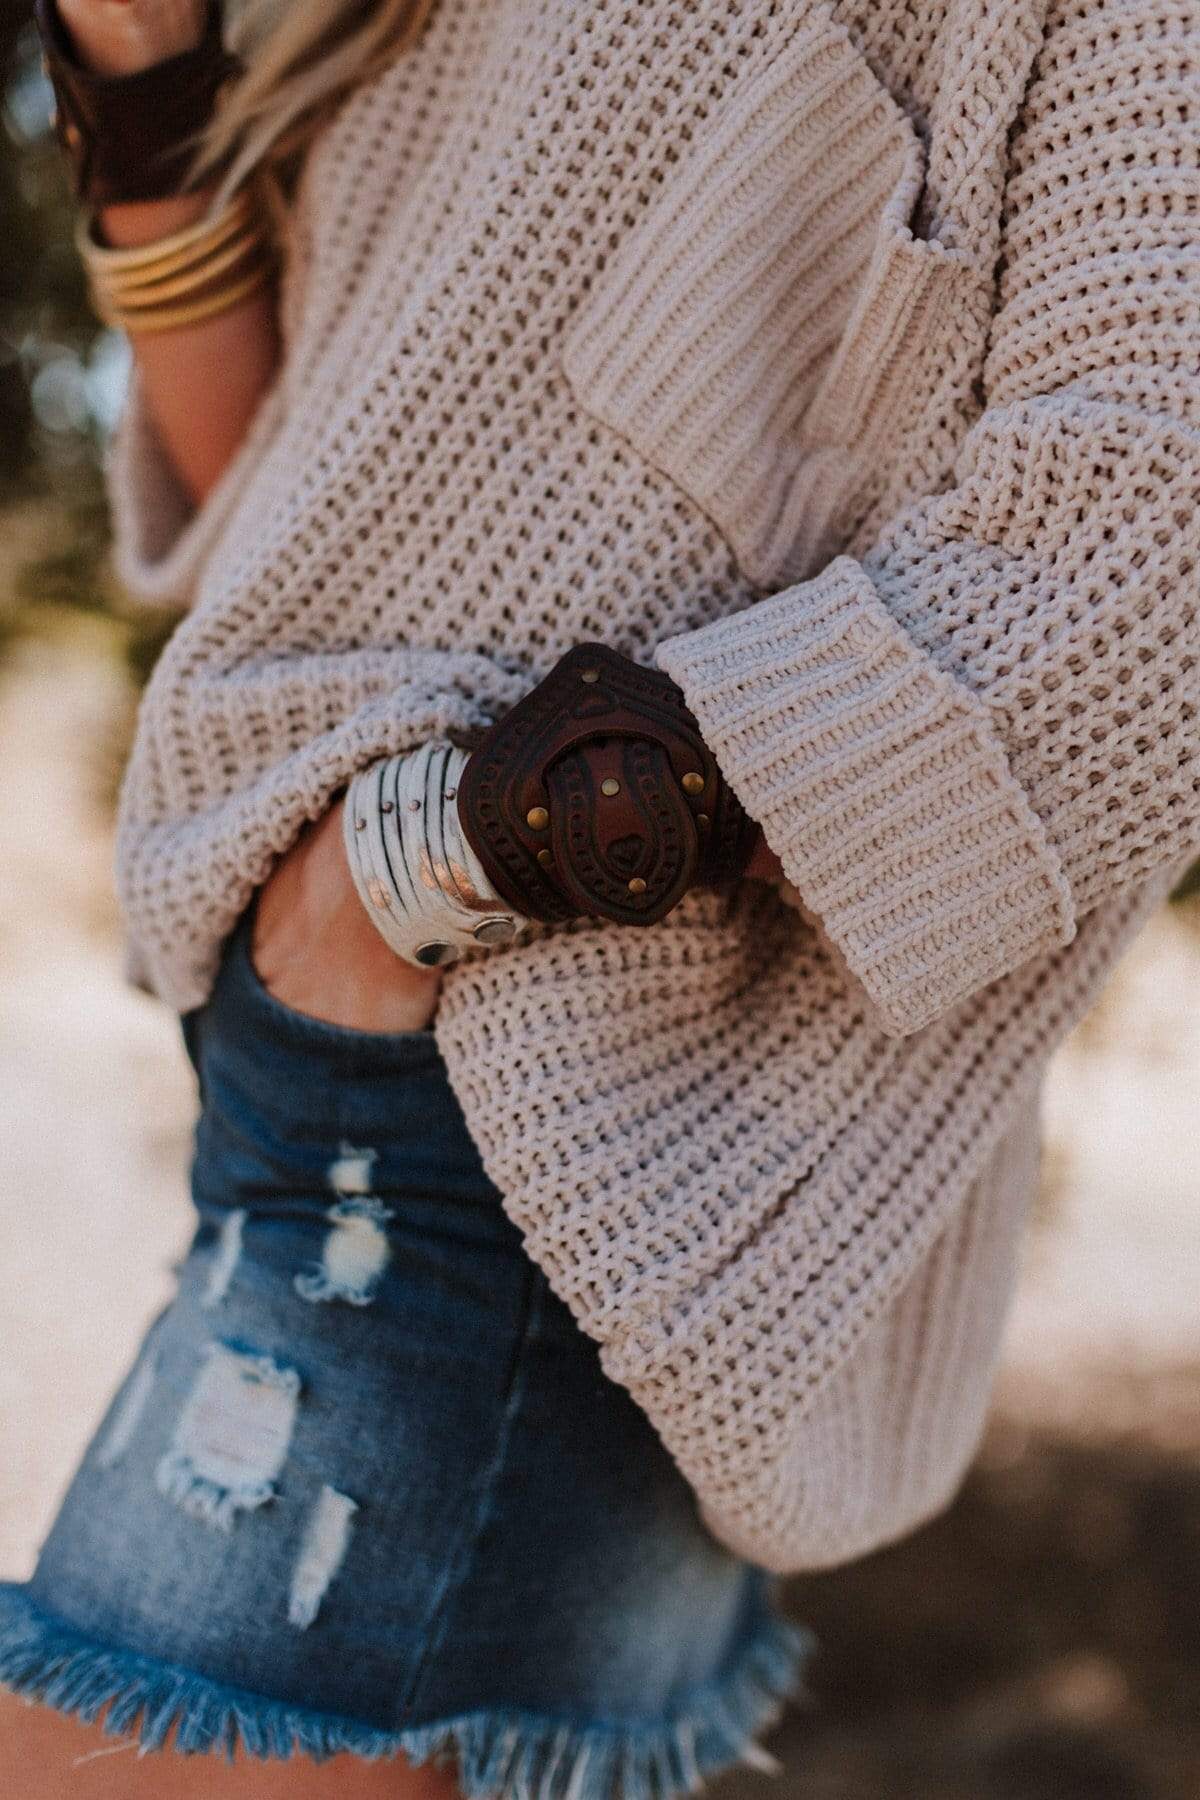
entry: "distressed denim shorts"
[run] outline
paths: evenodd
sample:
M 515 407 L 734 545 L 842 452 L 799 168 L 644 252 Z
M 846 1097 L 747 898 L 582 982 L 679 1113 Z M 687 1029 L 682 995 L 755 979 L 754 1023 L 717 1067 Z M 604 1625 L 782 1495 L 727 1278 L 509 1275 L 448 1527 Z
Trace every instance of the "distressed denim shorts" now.
M 755 1742 L 795 1685 L 808 1642 L 777 1613 L 772 1579 L 718 1545 L 701 1526 L 692 1494 L 636 1404 L 601 1373 L 596 1348 L 548 1288 L 483 1170 L 430 1031 L 388 1035 L 340 1029 L 295 1013 L 267 993 L 250 964 L 248 916 L 231 938 L 212 999 L 183 1022 L 202 1097 L 191 1183 L 199 1222 L 172 1302 L 157 1320 L 82 1462 L 29 1584 L 0 1586 L 0 1684 L 153 1748 L 286 1755 L 448 1756 L 466 1795 L 568 1800 L 677 1795 L 733 1761 L 769 1762 Z

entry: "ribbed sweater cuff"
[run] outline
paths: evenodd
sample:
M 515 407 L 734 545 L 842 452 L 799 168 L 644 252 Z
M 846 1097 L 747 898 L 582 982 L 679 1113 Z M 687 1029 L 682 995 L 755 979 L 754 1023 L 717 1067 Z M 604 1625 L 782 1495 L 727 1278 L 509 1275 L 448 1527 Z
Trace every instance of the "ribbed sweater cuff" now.
M 985 704 L 927 657 L 890 616 L 860 564 L 841 556 L 815 578 L 658 647 L 657 664 L 681 686 L 727 779 L 861 983 L 890 1035 L 906 1035 L 1037 954 L 1071 941 L 1076 927 L 1070 890 L 1045 828 L 1016 780 Z

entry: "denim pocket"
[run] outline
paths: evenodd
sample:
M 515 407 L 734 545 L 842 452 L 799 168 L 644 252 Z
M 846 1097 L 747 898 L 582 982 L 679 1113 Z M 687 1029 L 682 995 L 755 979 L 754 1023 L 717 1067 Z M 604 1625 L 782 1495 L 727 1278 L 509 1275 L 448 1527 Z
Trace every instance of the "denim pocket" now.
M 392 1032 L 365 1030 L 339 1024 L 299 1010 L 272 992 L 257 969 L 253 955 L 253 904 L 234 932 L 225 954 L 232 978 L 246 1001 L 260 1014 L 264 1025 L 298 1041 L 314 1041 L 334 1045 L 340 1043 L 349 1051 L 368 1055 L 373 1048 L 386 1053 L 390 1062 L 410 1051 L 418 1062 L 437 1055 L 432 1028 Z
M 335 1025 L 295 1010 L 269 992 L 252 964 L 252 909 L 243 916 L 226 946 L 210 1001 L 183 1020 L 185 1039 L 200 1082 L 202 1103 L 193 1166 L 193 1194 L 200 1206 L 245 1208 L 255 1212 L 320 1212 L 331 1204 L 374 1195 L 391 1199 L 437 1191 L 466 1200 L 497 1204 L 499 1194 L 487 1178 L 450 1083 L 434 1031 L 371 1032 Z

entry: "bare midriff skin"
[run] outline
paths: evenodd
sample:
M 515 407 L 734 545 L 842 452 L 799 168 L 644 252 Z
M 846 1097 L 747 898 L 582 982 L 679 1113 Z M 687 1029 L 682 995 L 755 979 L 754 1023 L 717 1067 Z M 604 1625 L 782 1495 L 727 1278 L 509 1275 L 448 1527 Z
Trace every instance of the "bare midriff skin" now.
M 136 1756 L 132 1743 L 118 1747 L 100 1730 L 0 1694 L 0 1793 L 23 1800 L 238 1800 L 383 1800 L 448 1800 L 458 1791 L 452 1773 L 395 1762 L 368 1764 L 344 1755 L 319 1765 L 301 1758 L 271 1765 L 244 1758 L 230 1766 L 214 1757 Z M 252 950 L 260 978 L 281 1001 L 305 1013 L 362 1031 L 396 1032 L 424 1028 L 435 1013 L 441 976 L 400 962 L 375 930 L 358 899 L 343 852 L 340 802 L 304 832 L 261 888 Z M 273 295 L 268 288 L 217 318 L 173 331 L 131 339 L 143 394 L 175 469 L 198 505 L 207 496 L 236 451 L 278 365 L 280 350 Z M 57 0 L 80 57 L 103 74 L 128 74 L 189 47 L 201 36 L 206 0 Z M 194 222 L 212 201 L 212 189 L 167 200 L 106 208 L 99 222 L 106 241 L 121 247 L 151 242 Z M 761 842 L 748 873 L 757 879 L 777 880 L 780 865 Z

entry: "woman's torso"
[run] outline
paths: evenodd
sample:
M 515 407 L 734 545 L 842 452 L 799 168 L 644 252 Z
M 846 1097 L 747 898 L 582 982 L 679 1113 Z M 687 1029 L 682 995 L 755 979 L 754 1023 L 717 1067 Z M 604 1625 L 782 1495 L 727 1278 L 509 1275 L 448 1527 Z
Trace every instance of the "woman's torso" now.
M 576 9 L 556 0 L 445 0 L 419 47 L 352 99 L 316 146 L 301 189 L 283 314 L 288 348 L 272 434 L 238 482 L 190 613 L 163 657 L 147 698 L 124 798 L 121 863 L 124 904 L 152 980 L 180 1005 L 201 999 L 220 943 L 274 851 L 361 761 L 438 732 L 467 740 L 576 641 L 597 637 L 644 661 L 658 643 L 805 574 L 859 540 L 912 489 L 942 486 L 974 410 L 998 227 L 999 183 L 961 182 L 936 119 L 939 57 L 952 34 L 937 16 L 825 6 Z M 1010 63 L 1011 110 L 1028 50 L 1010 23 L 991 54 Z M 999 157 L 1007 117 L 1001 105 L 971 147 L 975 165 Z
M 119 876 L 137 964 L 176 1006 L 204 999 L 224 940 L 278 854 L 361 765 L 436 737 L 469 742 L 575 642 L 593 636 L 645 660 L 660 641 L 811 573 L 839 549 L 858 551 L 905 496 L 943 489 L 975 414 L 994 289 L 1008 143 L 1039 41 L 1043 0 L 995 11 L 983 0 L 912 6 L 567 6 L 563 0 L 445 0 L 419 50 L 357 95 L 315 149 L 302 190 L 285 312 L 289 358 L 254 454 L 227 487 L 194 602 L 151 682 L 123 795 Z M 902 1041 L 883 1035 L 818 923 L 757 883 L 728 898 L 690 894 L 662 926 L 635 934 L 591 921 L 547 931 L 449 971 L 437 1016 L 438 1041 L 473 1136 L 533 1256 L 643 1404 L 696 1487 L 731 1518 L 793 1480 L 794 1423 L 818 1383 L 934 1242 L 1030 1098 L 1049 1053 L 1088 1005 L 1163 886 L 1093 910 L 1068 948 L 1036 958 Z M 744 1357 L 726 1414 L 710 1362 L 714 1270 L 730 1280 Z M 806 1310 L 776 1354 L 781 1271 L 803 1271 Z M 117 479 L 156 492 L 143 428 Z M 749 1392 L 773 1396 L 765 1427 L 750 1422 Z

